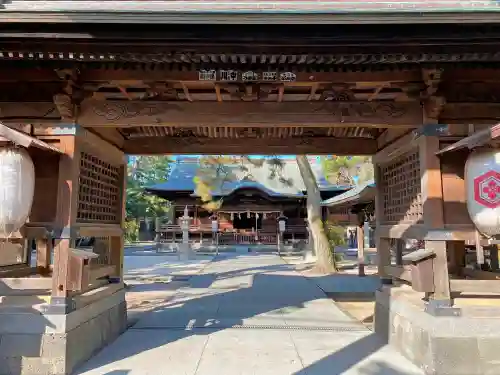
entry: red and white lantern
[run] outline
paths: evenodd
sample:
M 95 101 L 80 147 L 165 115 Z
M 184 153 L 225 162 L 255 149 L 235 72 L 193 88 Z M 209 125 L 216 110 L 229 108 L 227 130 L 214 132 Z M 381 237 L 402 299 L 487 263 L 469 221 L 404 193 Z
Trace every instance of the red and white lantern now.
M 477 149 L 470 154 L 465 166 L 465 176 L 467 192 L 467 206 L 469 214 L 473 222 L 481 233 L 489 237 L 500 234 L 500 150 L 485 148 L 483 149 Z
M 2 148 L 0 151 L 0 237 L 8 237 L 13 233 L 19 230 L 26 222 L 30 213 L 34 197 L 35 179 L 35 170 L 33 162 L 30 156 L 25 149 L 19 148 Z

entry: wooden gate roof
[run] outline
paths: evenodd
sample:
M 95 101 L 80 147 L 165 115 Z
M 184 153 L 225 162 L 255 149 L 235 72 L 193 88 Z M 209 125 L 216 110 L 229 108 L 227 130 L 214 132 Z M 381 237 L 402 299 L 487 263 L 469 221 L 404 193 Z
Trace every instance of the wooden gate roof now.
M 189 0 L 141 1 L 54 0 L 44 1 L 12 0 L 2 2 L 3 8 L 0 12 L 0 19 L 10 22 L 90 22 L 95 23 L 104 22 L 120 22 L 133 23 L 154 22 L 158 23 L 203 22 L 207 21 L 228 23 L 241 22 L 245 23 L 260 22 L 278 14 L 283 22 L 302 23 L 312 22 L 319 23 L 365 22 L 382 21 L 396 23 L 407 22 L 409 18 L 415 22 L 491 22 L 491 15 L 498 11 L 498 4 L 494 1 L 417 0 L 407 1 L 386 0 L 382 1 L 373 0 L 299 1 L 244 0 L 232 1 L 193 1 Z
M 271 26 L 222 24 L 158 25 L 142 24 L 132 28 L 128 25 L 64 24 L 44 23 L 42 8 L 57 2 L 30 2 L 41 7 L 25 13 L 39 16 L 37 24 L 19 24 L 14 22 L 0 26 L 0 120 L 10 126 L 33 127 L 27 130 L 37 136 L 57 133 L 61 124 L 77 124 L 89 129 L 128 154 L 328 154 L 347 155 L 374 154 L 384 146 L 424 123 L 424 116 L 446 124 L 492 123 L 500 118 L 499 91 L 500 71 L 500 24 L 468 24 L 463 12 L 454 14 L 461 24 L 414 25 L 410 22 L 396 26 L 374 22 L 361 27 L 355 22 L 338 27 L 327 25 L 291 25 L 284 27 L 282 23 L 267 21 Z M 4 12 L 17 21 L 13 6 L 22 2 L 12 1 L 4 4 Z M 64 7 L 83 3 L 77 0 L 72 2 L 58 1 L 61 16 Z M 77 11 L 72 14 L 92 14 L 99 20 L 102 13 Z M 135 22 L 140 18 L 129 14 Z

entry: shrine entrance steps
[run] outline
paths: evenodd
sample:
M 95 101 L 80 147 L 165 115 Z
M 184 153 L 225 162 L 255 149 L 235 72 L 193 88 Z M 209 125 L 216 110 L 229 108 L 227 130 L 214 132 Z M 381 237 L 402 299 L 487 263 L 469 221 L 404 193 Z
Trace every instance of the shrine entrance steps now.
M 168 299 L 161 302 L 114 342 L 86 363 L 76 374 L 83 375 L 158 375 L 162 374 L 233 375 L 237 374 L 302 375 L 358 374 L 411 375 L 421 374 L 420 370 L 391 348 L 383 344 L 373 332 L 341 311 L 314 282 L 300 274 L 276 255 L 260 254 L 224 254 L 218 256 L 199 273 L 193 276 Z

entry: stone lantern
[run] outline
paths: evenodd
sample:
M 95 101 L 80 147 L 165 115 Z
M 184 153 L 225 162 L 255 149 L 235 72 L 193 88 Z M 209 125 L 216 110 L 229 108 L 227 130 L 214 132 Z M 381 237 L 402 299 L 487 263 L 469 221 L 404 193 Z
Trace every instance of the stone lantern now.
M 189 218 L 188 209 L 185 205 L 184 213 L 180 220 L 180 225 L 182 232 L 182 242 L 179 246 L 178 250 L 179 254 L 179 260 L 188 260 L 194 258 L 195 255 L 190 245 L 189 240 L 189 228 L 190 222 L 192 218 L 190 216 Z

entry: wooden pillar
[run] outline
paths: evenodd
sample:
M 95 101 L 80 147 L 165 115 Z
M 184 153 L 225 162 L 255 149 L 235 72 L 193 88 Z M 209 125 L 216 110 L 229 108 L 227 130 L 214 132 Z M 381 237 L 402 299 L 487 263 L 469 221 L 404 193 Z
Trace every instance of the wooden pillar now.
M 123 281 L 123 271 L 124 249 L 124 234 L 119 236 L 111 236 L 109 241 L 110 263 L 111 265 L 115 266 L 115 273 L 110 277 L 110 281 L 115 282 L 119 282 Z M 120 214 L 119 223 L 122 229 L 124 229 L 126 212 L 126 199 L 127 177 L 127 165 L 125 164 L 120 169 L 121 184 L 120 199 L 121 204 L 120 209 Z M 155 227 L 155 230 L 159 232 L 159 228 Z
M 365 246 L 364 235 L 364 229 L 363 225 L 358 225 L 357 228 L 357 247 L 358 269 L 358 275 L 361 276 L 365 276 L 364 263 L 364 250 Z
M 490 257 L 491 267 L 492 271 L 498 271 L 500 267 L 499 266 L 499 254 L 498 245 L 492 245 L 489 247 Z
M 444 222 L 443 201 L 441 168 L 440 161 L 436 154 L 439 150 L 439 138 L 436 136 L 422 136 L 419 140 L 419 150 L 421 181 L 421 191 L 423 210 L 423 220 L 426 227 L 431 230 L 444 228 Z M 446 241 L 425 241 L 425 248 L 434 253 L 433 268 L 434 292 L 429 294 L 428 312 L 435 314 L 440 314 L 439 309 L 443 307 L 451 307 L 452 303 L 450 289 Z
M 52 250 L 52 238 L 50 235 L 45 238 L 40 238 L 36 240 L 36 251 L 37 253 L 36 258 L 36 262 L 37 272 L 42 275 L 46 275 L 50 274 L 50 269 Z
M 395 260 L 396 265 L 398 266 L 402 266 L 403 264 L 403 256 L 404 246 L 405 244 L 404 239 L 396 239 Z
M 64 153 L 60 158 L 58 184 L 56 224 L 57 225 L 56 238 L 56 244 L 54 252 L 54 258 L 52 282 L 52 294 L 51 305 L 60 307 L 61 312 L 67 312 L 68 308 L 66 300 L 68 293 L 69 280 L 68 276 L 69 268 L 70 249 L 74 244 L 74 237 L 72 227 L 76 222 L 78 198 L 78 184 L 80 161 L 80 154 L 75 135 L 66 135 L 61 137 L 60 147 Z
M 458 276 L 461 276 L 462 270 L 465 266 L 465 262 L 466 250 L 464 241 L 448 241 L 447 244 L 447 250 L 449 258 L 449 272 Z
M 383 184 L 380 166 L 374 163 L 374 171 L 376 187 L 375 207 L 376 225 L 376 239 L 378 274 L 383 285 L 392 283 L 391 277 L 386 274 L 385 267 L 390 265 L 391 260 L 390 247 L 390 238 L 381 238 L 380 233 L 377 229 L 383 224 L 384 215 L 383 194 L 382 188 Z

